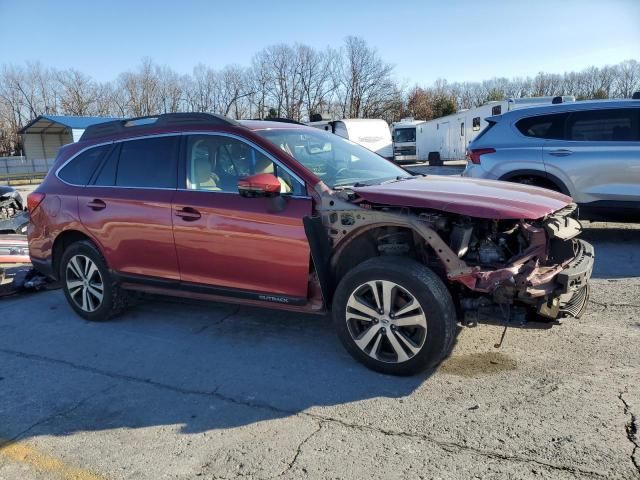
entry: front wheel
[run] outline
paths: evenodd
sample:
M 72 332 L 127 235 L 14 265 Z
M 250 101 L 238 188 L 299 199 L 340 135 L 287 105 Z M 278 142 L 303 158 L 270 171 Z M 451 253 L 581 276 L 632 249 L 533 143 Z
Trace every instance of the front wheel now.
M 342 342 L 351 355 L 369 368 L 384 373 L 398 375 L 410 375 L 436 365 L 450 353 L 456 329 L 456 313 L 450 293 L 435 273 L 420 263 L 401 257 L 377 257 L 364 262 L 351 271 L 340 281 L 333 300 L 333 321 Z
M 112 317 L 122 306 L 122 295 L 112 279 L 105 261 L 98 249 L 90 241 L 81 241 L 73 244 L 65 250 L 60 263 L 60 278 L 67 301 L 78 315 L 89 321 L 105 321 Z

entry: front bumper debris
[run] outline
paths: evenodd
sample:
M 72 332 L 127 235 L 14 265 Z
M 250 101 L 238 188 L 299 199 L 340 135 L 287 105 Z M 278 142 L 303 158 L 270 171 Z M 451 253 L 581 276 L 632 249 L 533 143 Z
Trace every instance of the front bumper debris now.
M 576 255 L 562 271 L 556 276 L 556 281 L 559 286 L 557 292 L 560 294 L 572 293 L 577 291 L 586 286 L 591 276 L 595 260 L 595 253 L 592 245 L 582 240 L 576 240 L 577 250 Z

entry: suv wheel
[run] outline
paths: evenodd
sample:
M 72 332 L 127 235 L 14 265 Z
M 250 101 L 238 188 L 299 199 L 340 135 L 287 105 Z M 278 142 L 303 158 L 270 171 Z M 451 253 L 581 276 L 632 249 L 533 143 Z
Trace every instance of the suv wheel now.
M 108 268 L 101 254 L 90 241 L 81 241 L 73 244 L 66 249 L 62 257 L 60 265 L 60 279 L 68 302 L 77 313 L 86 320 L 95 321 L 103 321 L 107 320 L 116 313 L 121 305 L 119 288 L 112 281 Z
M 345 275 L 338 286 L 333 302 L 333 321 L 341 340 L 352 356 L 370 368 L 383 373 L 399 375 L 410 375 L 436 365 L 448 355 L 453 344 L 456 326 L 456 313 L 450 293 L 434 272 L 417 262 L 401 257 L 377 257 L 364 262 Z

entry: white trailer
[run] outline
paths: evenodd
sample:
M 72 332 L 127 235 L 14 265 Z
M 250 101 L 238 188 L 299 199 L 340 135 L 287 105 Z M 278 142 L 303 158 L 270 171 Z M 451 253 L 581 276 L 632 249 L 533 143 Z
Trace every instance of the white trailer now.
M 404 118 L 397 122 L 392 123 L 393 153 L 394 161 L 398 163 L 407 162 L 414 162 L 417 160 L 416 153 L 416 127 L 426 122 L 412 118 Z
M 486 118 L 517 109 L 546 104 L 562 103 L 576 101 L 574 96 L 563 96 L 561 97 L 538 97 L 510 99 L 499 101 L 493 101 L 474 109 L 462 110 L 454 114 L 428 121 L 419 125 L 416 130 L 416 161 L 430 161 L 430 163 L 437 163 L 447 160 L 464 160 L 468 145 L 487 125 Z
M 325 120 L 310 122 L 307 125 L 317 128 L 325 130 L 348 139 L 388 159 L 393 159 L 393 154 L 391 133 L 387 122 L 381 119 L 340 119 L 342 120 L 329 121 Z

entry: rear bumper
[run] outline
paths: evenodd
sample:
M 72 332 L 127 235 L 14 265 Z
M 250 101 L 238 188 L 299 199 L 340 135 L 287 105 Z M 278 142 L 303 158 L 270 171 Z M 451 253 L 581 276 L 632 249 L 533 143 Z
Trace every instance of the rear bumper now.
M 397 162 L 415 162 L 417 159 L 417 155 L 413 154 L 415 155 L 394 155 L 394 156 L 393 160 Z

